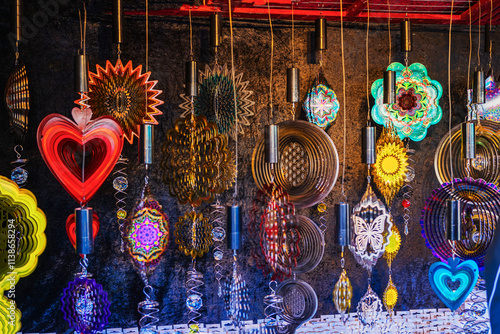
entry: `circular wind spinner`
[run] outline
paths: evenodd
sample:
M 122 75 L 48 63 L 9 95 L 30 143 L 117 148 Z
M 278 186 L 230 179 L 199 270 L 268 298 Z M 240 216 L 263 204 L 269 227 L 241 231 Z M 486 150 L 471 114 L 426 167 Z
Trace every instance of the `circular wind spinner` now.
M 97 65 L 95 73 L 89 72 L 89 84 L 88 103 L 94 112 L 96 117 L 107 115 L 114 117 L 123 129 L 125 137 L 129 143 L 133 143 L 134 136 L 138 137 L 141 124 L 159 124 L 154 117 L 163 114 L 157 107 L 164 103 L 156 97 L 163 91 L 154 89 L 157 83 L 155 80 L 149 81 L 151 72 L 142 73 L 142 64 L 134 69 L 131 60 L 124 66 L 119 58 L 114 66 L 110 61 L 106 61 L 106 68 Z
M 377 261 L 384 253 L 392 234 L 392 222 L 389 214 L 386 209 L 384 204 L 377 198 L 369 182 L 367 188 L 360 202 L 353 208 L 353 212 L 351 217 L 353 226 L 352 230 L 354 243 L 349 246 L 349 247 L 357 262 L 365 268 L 370 271 L 375 265 Z
M 372 84 L 371 91 L 372 95 L 376 102 L 371 111 L 371 114 L 375 122 L 381 125 L 392 124 L 400 138 L 403 139 L 407 137 L 414 141 L 420 141 L 427 135 L 427 130 L 430 126 L 438 123 L 442 117 L 442 110 L 438 103 L 443 91 L 441 84 L 435 80 L 431 80 L 427 73 L 426 67 L 419 63 L 412 64 L 407 67 L 400 63 L 394 62 L 388 66 L 387 71 L 396 71 L 396 103 L 388 104 L 383 104 L 383 79 L 378 79 Z
M 204 217 L 202 213 L 197 213 L 194 211 L 190 211 L 181 216 L 176 224 L 174 233 L 175 237 L 175 241 L 179 246 L 179 250 L 183 252 L 186 256 L 190 256 L 194 259 L 197 257 L 201 257 L 209 251 L 209 247 L 213 245 L 212 233 L 213 227 L 210 221 L 207 217 Z
M 231 153 L 227 147 L 227 137 L 223 134 L 219 134 L 216 123 L 208 122 L 205 116 L 195 116 L 191 113 L 188 117 L 177 120 L 174 128 L 167 132 L 166 139 L 162 146 L 163 157 L 161 164 L 164 173 L 163 180 L 169 187 L 171 196 L 177 197 L 180 204 L 189 203 L 192 207 L 197 207 L 203 202 L 212 202 L 216 193 L 221 193 L 230 187 L 234 179 L 234 173 L 232 163 Z
M 207 64 L 204 72 L 200 71 L 198 96 L 194 101 L 194 111 L 196 116 L 203 115 L 211 122 L 216 122 L 220 134 L 228 134 L 233 140 L 236 136 L 236 127 L 239 134 L 244 134 L 243 126 L 251 125 L 248 118 L 254 114 L 251 108 L 255 103 L 249 99 L 254 92 L 247 90 L 249 81 L 243 81 L 243 73 L 236 74 L 234 84 L 232 79 L 231 74 L 226 65 L 222 67 L 217 64 L 215 64 L 212 70 Z M 179 106 L 183 111 L 182 117 L 187 117 L 192 111 L 191 98 L 182 93 L 180 96 L 185 101 Z M 236 105 L 237 111 L 235 110 L 234 95 L 236 89 Z
M 476 157 L 469 161 L 461 158 L 461 147 L 462 143 L 461 136 L 461 125 L 454 127 L 451 132 L 451 152 L 453 172 L 450 167 L 450 135 L 446 134 L 442 139 L 437 148 L 434 159 L 434 166 L 436 175 L 440 183 L 451 182 L 451 171 L 455 177 L 462 179 L 469 176 L 475 179 L 482 179 L 489 183 L 500 184 L 500 167 L 497 161 L 500 151 L 500 138 L 498 134 L 500 131 L 500 123 L 486 120 L 481 121 L 476 130 Z
M 454 255 L 464 261 L 473 259 L 481 269 L 484 265 L 484 257 L 493 239 L 497 222 L 500 216 L 500 192 L 496 185 L 480 179 L 465 178 L 463 179 L 455 179 L 453 183 L 443 183 L 440 188 L 435 189 L 422 210 L 422 216 L 420 222 L 422 229 L 422 234 L 426 241 L 426 245 L 432 250 L 433 255 L 445 262 Z M 454 251 L 452 242 L 446 239 L 446 202 L 449 198 L 461 201 L 462 240 L 456 241 Z
M 333 188 L 337 179 L 339 167 L 339 162 L 336 148 L 332 140 L 327 133 L 315 125 L 304 121 L 286 121 L 278 124 L 279 128 L 279 143 L 280 161 L 273 167 L 265 161 L 265 152 L 264 137 L 260 138 L 254 150 L 252 160 L 252 171 L 255 182 L 258 188 L 263 190 L 265 186 L 273 182 L 282 187 L 289 197 L 289 201 L 299 208 L 306 208 L 321 202 L 330 192 Z
M 336 119 L 339 108 L 339 103 L 336 94 L 326 81 L 321 69 L 320 70 L 306 96 L 303 107 L 307 117 L 308 121 L 318 126 L 324 130 L 327 130 Z
M 402 141 L 393 131 L 391 127 L 389 127 L 384 129 L 380 137 L 377 142 L 376 155 L 376 161 L 373 167 L 373 171 L 374 181 L 377 187 L 384 197 L 388 207 L 390 207 L 394 197 L 404 184 L 406 178 L 408 163 L 408 159 L 405 146 Z

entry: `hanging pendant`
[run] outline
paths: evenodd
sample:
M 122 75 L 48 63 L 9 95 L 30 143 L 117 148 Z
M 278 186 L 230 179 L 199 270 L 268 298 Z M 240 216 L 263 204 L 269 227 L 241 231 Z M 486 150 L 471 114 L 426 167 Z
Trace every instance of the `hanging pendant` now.
M 372 328 L 375 324 L 380 318 L 382 310 L 382 303 L 379 297 L 376 295 L 369 284 L 367 291 L 363 297 L 362 297 L 357 306 L 357 312 L 358 318 L 364 326 Z
M 336 309 L 342 316 L 349 312 L 351 306 L 351 302 L 353 294 L 353 289 L 345 269 L 343 269 L 338 281 L 335 286 L 333 293 L 333 299 Z

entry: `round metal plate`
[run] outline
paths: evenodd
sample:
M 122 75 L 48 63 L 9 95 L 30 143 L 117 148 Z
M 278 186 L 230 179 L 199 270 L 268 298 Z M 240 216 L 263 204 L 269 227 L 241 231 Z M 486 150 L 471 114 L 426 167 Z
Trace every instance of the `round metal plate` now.
M 300 249 L 300 253 L 297 259 L 297 266 L 292 270 L 294 274 L 301 274 L 315 269 L 322 259 L 324 254 L 324 237 L 317 225 L 312 220 L 305 216 L 297 215 L 296 217 L 298 224 L 297 230 L 301 238 L 298 244 L 298 248 Z
M 279 142 L 280 160 L 275 169 L 271 169 L 271 165 L 265 162 L 265 148 L 263 135 L 259 140 L 253 152 L 252 165 L 252 172 L 257 187 L 261 189 L 272 181 L 282 186 L 289 195 L 290 201 L 295 204 L 296 208 L 304 208 L 312 206 L 322 201 L 330 192 L 333 188 L 337 179 L 339 168 L 339 161 L 337 151 L 333 141 L 326 132 L 317 126 L 305 121 L 286 121 L 278 124 L 279 128 Z

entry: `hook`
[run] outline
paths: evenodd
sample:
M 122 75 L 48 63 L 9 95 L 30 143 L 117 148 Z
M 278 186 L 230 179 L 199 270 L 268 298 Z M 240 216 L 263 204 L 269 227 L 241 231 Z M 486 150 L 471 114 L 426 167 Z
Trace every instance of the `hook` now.
M 20 153 L 21 152 L 24 150 L 22 145 L 19 145 L 19 144 L 15 146 L 14 149 L 15 154 L 16 152 L 17 158 L 18 159 L 22 158 L 21 157 L 21 153 Z M 19 148 L 20 150 L 20 152 L 18 150 Z

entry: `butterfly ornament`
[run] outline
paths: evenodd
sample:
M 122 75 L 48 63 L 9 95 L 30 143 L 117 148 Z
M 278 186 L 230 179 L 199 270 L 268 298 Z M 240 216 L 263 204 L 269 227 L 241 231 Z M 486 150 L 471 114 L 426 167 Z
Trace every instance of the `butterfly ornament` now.
M 384 253 L 387 245 L 392 234 L 392 222 L 388 213 L 384 205 L 376 196 L 371 186 L 370 181 L 360 203 L 353 208 L 352 220 L 354 235 L 353 237 L 354 241 L 349 247 L 357 262 L 365 268 L 370 271 L 375 265 L 377 261 Z

